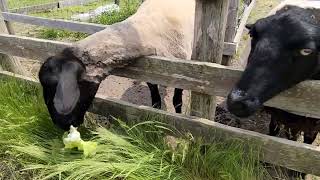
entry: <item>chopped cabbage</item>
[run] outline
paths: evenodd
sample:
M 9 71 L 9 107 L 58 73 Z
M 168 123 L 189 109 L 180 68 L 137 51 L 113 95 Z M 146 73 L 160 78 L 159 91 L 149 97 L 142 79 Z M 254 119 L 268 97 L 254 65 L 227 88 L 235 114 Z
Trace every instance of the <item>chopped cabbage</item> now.
M 83 151 L 84 156 L 86 157 L 94 155 L 96 153 L 97 143 L 95 142 L 89 142 L 91 141 L 86 142 L 82 140 L 80 134 L 75 127 L 72 126 L 71 125 L 69 135 L 68 133 L 67 137 L 63 138 L 63 142 L 65 146 L 65 149 L 73 149 L 75 148 L 80 151 Z

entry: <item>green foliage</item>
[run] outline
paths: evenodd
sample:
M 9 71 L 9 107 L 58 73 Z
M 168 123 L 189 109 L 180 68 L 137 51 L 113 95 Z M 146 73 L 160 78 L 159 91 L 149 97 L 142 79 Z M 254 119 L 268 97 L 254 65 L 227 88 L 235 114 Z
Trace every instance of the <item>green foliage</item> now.
M 100 6 L 108 4 L 113 3 L 113 0 L 97 0 L 97 1 L 89 3 L 84 5 L 80 5 L 67 7 L 56 9 L 45 12 L 42 12 L 31 14 L 35 16 L 48 18 L 55 19 L 63 19 L 70 20 L 72 15 L 84 13 L 94 10 Z

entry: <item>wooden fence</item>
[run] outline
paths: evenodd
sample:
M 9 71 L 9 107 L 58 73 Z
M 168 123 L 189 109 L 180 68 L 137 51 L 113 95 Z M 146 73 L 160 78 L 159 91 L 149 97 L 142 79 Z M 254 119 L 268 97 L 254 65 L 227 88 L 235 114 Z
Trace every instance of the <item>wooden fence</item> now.
M 196 137 L 202 137 L 206 142 L 210 142 L 215 138 L 219 138 L 222 140 L 239 139 L 245 142 L 253 145 L 257 153 L 260 153 L 261 160 L 302 172 L 316 175 L 320 175 L 320 151 L 314 146 L 287 140 L 237 128 L 227 126 L 207 119 L 191 116 L 182 115 L 163 111 L 144 106 L 139 106 L 119 100 L 105 97 L 97 95 L 90 110 L 91 112 L 105 116 L 111 115 L 123 119 L 124 121 L 141 120 L 140 117 L 148 115 L 161 117 L 163 121 L 174 126 L 181 131 L 190 132 Z M 151 56 L 134 60 L 130 66 L 112 71 L 113 75 L 125 77 L 188 90 L 212 96 L 225 96 L 235 82 L 241 75 L 242 71 L 217 64 L 208 62 L 202 62 Z M 268 101 L 266 105 L 292 111 L 300 112 L 316 116 L 320 116 L 320 111 L 318 110 L 320 106 L 320 81 L 306 81 Z M 60 52 L 65 48 L 72 45 L 68 43 L 24 37 L 14 35 L 0 34 L 0 52 L 5 54 L 27 58 L 44 60 L 48 57 Z M 10 73 L 11 72 L 0 71 L 0 76 L 13 77 L 20 80 L 38 84 L 38 82 L 29 78 Z M 199 7 L 207 8 L 211 6 L 201 6 Z M 202 16 L 204 18 L 210 18 L 212 17 Z
M 159 116 L 163 117 L 164 121 L 175 126 L 179 129 L 193 133 L 197 137 L 202 137 L 209 142 L 212 137 L 219 137 L 223 140 L 229 140 L 233 138 L 240 139 L 258 146 L 257 152 L 260 152 L 263 161 L 268 162 L 306 173 L 320 175 L 320 153 L 317 147 L 287 140 L 241 129 L 227 126 L 206 119 L 176 114 L 154 109 L 149 107 L 135 105 L 119 100 L 107 98 L 98 95 L 90 111 L 105 116 L 110 114 L 128 121 L 136 119 L 144 115 Z M 233 84 L 241 75 L 241 71 L 213 63 L 192 61 L 151 56 L 135 60 L 130 66 L 122 69 L 116 69 L 111 73 L 114 75 L 136 79 L 138 80 L 151 82 L 168 86 L 181 88 L 212 95 L 225 96 Z M 59 52 L 72 44 L 53 41 L 2 34 L 0 37 L 0 52 L 5 54 L 28 58 L 42 60 Z M 320 97 L 318 93 L 320 90 L 320 81 L 306 81 L 287 91 L 267 102 L 266 104 L 275 107 L 312 114 L 320 116 L 320 112 L 317 110 L 320 106 Z M 24 80 L 35 82 L 34 80 L 7 72 L 1 71 L 0 75 L 14 77 Z
M 88 3 L 96 1 L 97 0 L 68 0 L 34 6 L 27 7 L 14 10 L 8 10 L 6 3 L 5 4 L 6 0 L 1 0 L 0 5 L 4 8 L 1 8 L 2 12 L 2 16 L 5 21 L 10 23 L 11 22 L 17 22 L 21 23 L 48 27 L 53 28 L 64 29 L 72 31 L 93 34 L 104 29 L 106 27 L 105 25 L 90 23 L 72 21 L 66 20 L 45 18 L 41 17 L 31 16 L 23 13 L 43 10 L 46 8 L 59 7 L 63 7 L 76 5 Z M 237 49 L 239 41 L 232 37 L 235 35 L 231 35 L 231 38 L 227 38 L 228 42 L 225 42 L 224 45 L 223 55 L 231 57 L 236 54 Z M 244 29 L 244 25 L 238 28 L 234 25 L 229 26 L 230 32 L 229 34 L 238 34 L 234 37 L 240 37 Z M 249 15 L 255 2 L 254 0 L 248 8 L 246 8 L 245 13 Z M 249 16 L 244 16 L 240 22 L 246 22 L 248 17 Z M 237 18 L 236 14 L 232 14 L 234 15 L 230 17 L 232 19 Z M 237 9 L 237 5 L 230 7 L 233 9 Z M 229 24 L 237 20 L 228 20 Z M 237 0 L 230 0 L 233 1 L 239 1 Z M 241 28 L 242 30 L 238 29 Z M 119 3 L 119 1 L 116 2 Z

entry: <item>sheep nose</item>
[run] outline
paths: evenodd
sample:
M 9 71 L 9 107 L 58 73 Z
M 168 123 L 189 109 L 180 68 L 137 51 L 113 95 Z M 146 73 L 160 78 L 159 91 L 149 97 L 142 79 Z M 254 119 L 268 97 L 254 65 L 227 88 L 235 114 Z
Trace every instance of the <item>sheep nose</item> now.
M 235 115 L 239 117 L 247 117 L 251 115 L 255 112 L 256 112 L 259 107 L 260 109 L 261 104 L 258 98 L 252 97 L 250 97 L 247 93 L 243 91 L 238 89 L 233 89 L 228 96 L 227 101 L 227 107 L 230 112 Z

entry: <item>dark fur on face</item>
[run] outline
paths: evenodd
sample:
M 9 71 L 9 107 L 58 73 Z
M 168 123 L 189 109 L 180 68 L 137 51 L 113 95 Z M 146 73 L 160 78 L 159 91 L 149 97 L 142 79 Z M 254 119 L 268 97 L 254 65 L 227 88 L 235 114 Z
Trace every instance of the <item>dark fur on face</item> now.
M 83 123 L 84 117 L 94 98 L 99 87 L 100 82 L 89 80 L 86 76 L 86 71 L 85 67 L 72 53 L 68 48 L 62 54 L 48 58 L 40 68 L 39 77 L 43 90 L 44 99 L 53 122 L 59 127 L 64 130 L 69 130 L 70 126 L 72 125 L 76 127 Z
M 304 9 L 292 6 L 287 6 L 272 16 L 258 20 L 254 25 L 247 25 L 251 38 L 251 51 L 248 60 L 247 66 L 241 78 L 230 93 L 227 102 L 229 111 L 234 114 L 240 117 L 245 117 L 251 115 L 259 109 L 265 102 L 281 92 L 307 79 L 318 77 L 319 67 L 320 29 L 317 20 L 320 16 L 316 9 Z

